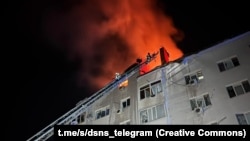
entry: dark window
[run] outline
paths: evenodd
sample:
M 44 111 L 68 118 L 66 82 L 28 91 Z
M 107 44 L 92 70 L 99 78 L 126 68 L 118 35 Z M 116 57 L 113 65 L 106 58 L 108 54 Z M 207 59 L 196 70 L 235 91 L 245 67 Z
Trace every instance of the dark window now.
M 243 81 L 242 84 L 245 90 L 245 92 L 250 92 L 250 85 L 248 81 Z
M 227 87 L 227 90 L 230 98 L 237 96 L 236 95 L 232 86 L 228 86 L 230 87 Z
M 127 106 L 130 106 L 130 99 L 131 98 L 127 99 Z
M 247 122 L 245 117 L 244 114 L 236 114 L 236 118 L 237 118 L 239 124 L 242 125 L 247 125 Z
M 190 80 L 190 76 L 188 75 L 189 76 L 185 76 L 186 85 L 187 84 L 189 84 Z
M 240 65 L 239 61 L 237 57 L 232 57 L 234 58 L 228 59 L 226 60 L 217 64 L 220 71 L 221 72 L 226 71 L 224 70 L 228 70 L 232 68 L 236 67 Z
M 106 115 L 109 115 L 109 109 L 106 109 Z
M 99 111 L 98 110 L 96 119 L 102 118 L 101 117 L 101 111 Z
M 79 115 L 77 119 L 77 122 L 80 123 L 85 121 L 85 113 L 84 113 L 80 115 Z
M 221 72 L 225 71 L 225 67 L 223 61 L 222 63 L 218 63 L 218 65 L 220 72 Z
M 122 101 L 122 107 L 123 109 L 129 106 L 130 106 L 130 98 L 125 99 L 127 100 Z
M 98 119 L 106 116 L 109 115 L 109 108 L 105 108 L 105 109 L 100 110 L 96 112 L 96 119 Z
M 141 88 L 140 89 L 140 99 L 144 99 L 146 97 L 150 97 L 150 89 L 148 84 L 147 86 L 145 86 Z
M 242 85 L 236 85 L 238 86 L 234 86 L 237 96 L 238 95 L 244 94 L 244 91 Z
M 85 121 L 85 114 L 82 114 L 81 117 L 80 121 L 81 119 L 81 122 L 83 122 Z
M 104 109 L 101 113 L 101 117 L 104 117 L 105 116 L 105 112 Z
M 200 82 L 200 80 L 204 79 L 204 77 L 202 73 L 202 71 L 198 71 L 192 74 L 188 75 L 187 75 L 183 78 L 185 78 L 186 85 L 191 84 L 195 84 Z
M 191 78 L 190 84 L 191 83 L 192 84 L 196 81 L 197 83 L 198 80 L 196 75 L 192 75 Z
M 79 115 L 77 118 L 77 123 L 80 123 L 81 122 L 80 117 Z
M 192 111 L 193 110 L 197 107 L 196 102 L 196 101 L 197 100 L 194 99 L 190 100 L 190 102 Z
M 209 95 L 204 95 L 205 104 L 206 106 L 211 105 L 212 105 Z
M 235 57 L 231 59 L 234 65 L 235 66 L 239 66 L 240 64 L 237 57 Z
M 127 104 L 126 106 L 126 101 L 124 101 L 123 103 L 122 101 L 123 108 L 126 108 Z
M 248 92 L 250 92 L 250 85 L 248 81 L 246 80 L 244 81 L 243 81 L 240 83 L 235 84 L 231 86 L 229 86 L 226 88 L 228 92 L 230 98 L 240 95 L 244 94 Z
M 143 90 L 141 91 L 140 92 L 140 99 L 144 99 L 145 97 L 145 91 Z

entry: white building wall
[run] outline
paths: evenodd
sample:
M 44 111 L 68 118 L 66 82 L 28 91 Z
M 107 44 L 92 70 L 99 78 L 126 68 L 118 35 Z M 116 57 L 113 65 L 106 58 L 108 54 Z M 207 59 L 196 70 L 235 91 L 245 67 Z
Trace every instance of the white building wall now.
M 141 124 L 140 119 L 140 112 L 144 110 L 153 106 L 159 105 L 160 104 L 164 104 L 165 100 L 164 99 L 164 95 L 163 91 L 157 94 L 153 97 L 150 96 L 150 97 L 142 99 L 140 99 L 140 88 L 144 87 L 145 86 L 153 83 L 157 81 L 161 80 L 161 73 L 160 69 L 157 69 L 153 71 L 152 72 L 139 77 L 137 80 L 137 97 L 138 109 L 137 113 L 138 113 L 137 123 L 140 124 Z M 162 118 L 144 124 L 159 124 L 166 123 L 166 119 Z
M 91 113 L 91 118 L 85 118 L 87 119 L 85 123 L 81 123 L 84 124 L 120 124 L 124 122 L 128 122 L 131 124 L 136 124 L 136 109 L 135 111 L 137 102 L 136 104 L 137 94 L 136 96 L 137 88 L 137 84 L 136 79 L 138 75 L 138 72 L 135 72 L 135 74 L 128 78 L 120 79 L 122 80 L 117 81 L 117 87 L 112 90 L 108 92 L 102 97 L 96 101 L 89 107 L 87 115 Z M 109 108 L 109 114 L 106 116 L 98 119 L 96 118 L 97 114 L 96 111 L 97 111 L 108 106 Z M 122 108 L 122 100 L 130 98 L 130 104 L 127 108 Z M 128 80 L 128 86 L 124 88 L 120 89 L 119 84 L 125 80 Z
M 250 50 L 249 46 L 250 42 L 250 36 L 249 32 L 241 36 L 237 37 L 231 40 L 226 41 L 213 47 L 203 51 L 197 54 L 185 58 L 182 65 L 185 66 L 184 62 L 188 62 L 185 70 L 184 70 L 173 78 L 172 79 L 175 83 L 169 81 L 169 85 L 168 89 L 169 93 L 169 99 L 171 122 L 173 124 L 209 124 L 215 121 L 218 121 L 223 118 L 225 119 L 219 124 L 238 124 L 235 114 L 250 111 L 250 96 L 249 92 L 245 94 L 231 98 L 230 98 L 226 89 L 226 85 L 245 79 L 250 80 L 250 66 L 248 61 L 250 60 Z M 197 96 L 205 93 L 209 93 L 211 100 L 212 105 L 206 108 L 201 116 L 197 116 L 195 112 L 191 110 L 189 99 L 193 96 Z M 219 70 L 217 64 L 218 60 L 219 61 L 235 55 L 236 55 L 241 65 L 221 73 Z M 184 79 L 184 75 L 200 69 L 204 75 L 204 79 L 197 85 L 192 87 L 188 87 L 185 83 Z M 180 75 L 183 75 L 181 78 Z
M 193 55 L 184 58 L 180 61 L 172 62 L 165 66 L 161 66 L 144 75 L 141 76 L 137 73 L 128 79 L 129 85 L 122 92 L 117 88 L 94 103 L 89 109 L 87 113 L 93 113 L 93 118 L 84 122 L 87 124 L 119 124 L 128 121 L 132 124 L 141 124 L 140 113 L 146 109 L 149 109 L 155 106 L 164 104 L 165 116 L 143 124 L 209 124 L 220 121 L 220 124 L 239 124 L 236 118 L 235 114 L 239 113 L 250 112 L 250 92 L 236 97 L 230 98 L 227 91 L 226 86 L 245 79 L 250 82 L 250 67 L 249 63 L 250 57 L 250 32 L 248 32 L 232 39 L 228 40 Z M 151 97 L 140 99 L 140 88 L 160 80 L 161 82 L 163 91 L 153 97 Z M 191 108 L 190 99 L 201 96 L 204 94 L 208 94 L 212 104 L 204 108 L 200 115 L 193 110 Z M 229 58 L 237 55 L 240 65 L 224 72 L 220 72 L 217 63 L 221 61 Z M 196 72 L 201 71 L 204 77 L 197 85 L 186 85 L 185 76 Z M 110 111 L 109 115 L 100 119 L 96 120 L 95 115 L 96 110 L 106 106 L 110 106 Z M 118 113 L 117 110 L 121 109 L 121 100 L 130 96 L 130 106 Z M 166 74 L 162 75 L 162 70 L 164 69 L 165 73 Z M 164 83 L 163 79 L 166 79 L 166 83 Z

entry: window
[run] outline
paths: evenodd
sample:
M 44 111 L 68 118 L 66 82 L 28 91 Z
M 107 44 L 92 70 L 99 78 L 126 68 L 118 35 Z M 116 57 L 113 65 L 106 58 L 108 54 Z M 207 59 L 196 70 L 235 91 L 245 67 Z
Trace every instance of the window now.
M 152 95 L 155 95 L 161 92 L 162 92 L 161 81 L 158 81 L 151 84 L 151 89 Z
M 77 118 L 77 122 L 80 123 L 85 121 L 85 117 L 86 113 L 84 111 L 84 113 L 78 116 Z
M 226 87 L 228 93 L 230 98 L 240 95 L 244 94 L 248 92 L 250 92 L 250 85 L 248 81 L 246 80 L 239 82 L 232 85 Z
M 130 98 L 127 98 L 121 101 L 122 109 L 124 109 L 129 106 L 130 106 Z
M 96 111 L 96 119 L 100 119 L 101 118 L 109 115 L 109 106 L 108 106 L 104 108 L 102 108 Z
M 155 106 L 154 106 L 141 111 L 140 114 L 140 123 L 145 123 L 161 118 L 165 116 L 166 114 L 166 113 L 165 109 L 164 104 L 159 105 Z
M 240 125 L 250 125 L 250 112 L 248 112 L 246 113 L 236 114 L 236 116 L 237 120 Z
M 141 88 L 140 89 L 140 99 L 143 99 L 147 97 L 150 97 L 150 88 L 148 84 L 147 86 L 145 86 Z
M 224 70 L 228 70 L 235 67 L 240 65 L 239 61 L 237 57 L 232 57 L 232 58 L 222 61 L 218 63 L 217 64 L 220 71 L 221 72 L 226 71 Z
M 191 109 L 193 110 L 198 107 L 203 107 L 203 108 L 208 106 L 211 105 L 212 105 L 209 94 L 205 94 L 201 96 L 200 96 L 190 99 Z
M 126 81 L 121 82 L 118 87 L 120 90 L 124 90 L 124 87 L 125 89 L 128 85 L 128 80 L 124 80 Z
M 189 84 L 193 84 L 197 83 L 201 80 L 205 78 L 204 77 L 202 73 L 202 71 L 198 71 L 192 74 L 188 75 L 185 76 L 185 81 L 187 85 Z
M 147 98 L 152 97 L 162 92 L 162 87 L 160 79 L 159 81 L 154 82 L 141 88 L 140 89 L 140 100 Z

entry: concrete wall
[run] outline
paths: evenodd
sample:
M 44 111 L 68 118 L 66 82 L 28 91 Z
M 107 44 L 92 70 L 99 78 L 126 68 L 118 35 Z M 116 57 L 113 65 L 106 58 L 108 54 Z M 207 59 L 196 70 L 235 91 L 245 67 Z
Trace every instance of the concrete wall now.
M 245 79 L 250 80 L 250 67 L 249 63 L 250 57 L 250 50 L 249 46 L 250 42 L 250 33 L 248 32 L 245 36 L 241 36 L 224 42 L 208 49 L 191 56 L 187 57 L 185 61 L 188 64 L 182 72 L 177 74 L 172 79 L 175 83 L 171 82 L 167 83 L 171 85 L 168 86 L 169 95 L 168 98 L 170 110 L 171 124 L 209 124 L 215 121 L 218 121 L 223 118 L 225 119 L 218 124 L 238 124 L 235 114 L 250 111 L 250 96 L 249 92 L 245 94 L 231 98 L 230 98 L 226 89 L 226 85 Z M 204 113 L 202 115 L 198 115 L 193 111 L 191 109 L 189 98 L 194 96 L 198 96 L 205 93 L 209 93 L 211 100 L 212 105 L 204 109 Z M 228 58 L 232 56 L 237 56 L 240 63 L 240 66 L 221 72 L 219 70 L 217 64 L 218 61 Z M 205 78 L 197 85 L 190 87 L 185 85 L 184 75 L 191 73 L 197 70 L 201 70 Z M 183 61 L 183 66 L 185 66 Z
M 164 104 L 164 109 L 166 114 L 164 117 L 145 123 L 146 124 L 209 124 L 223 120 L 218 124 L 238 124 L 235 114 L 250 111 L 250 92 L 244 94 L 236 97 L 230 98 L 226 89 L 226 86 L 245 79 L 250 81 L 250 32 L 249 32 L 232 39 L 225 41 L 193 55 L 183 58 L 183 60 L 178 62 L 173 62 L 165 66 L 161 66 L 150 72 L 141 76 L 137 73 L 128 78 L 128 85 L 125 89 L 121 90 L 117 88 L 109 92 L 108 94 L 97 101 L 88 109 L 87 113 L 93 113 L 93 118 L 86 120 L 85 124 L 119 124 L 125 121 L 130 121 L 130 124 L 140 124 L 140 112 L 146 109 L 160 104 Z M 155 96 L 140 100 L 140 88 L 157 81 L 161 80 L 162 87 L 163 91 Z M 193 110 L 191 108 L 190 99 L 201 96 L 204 94 L 208 94 L 212 104 L 203 108 L 203 112 L 198 114 Z M 220 73 L 217 64 L 220 61 L 230 58 L 237 55 L 240 65 Z M 201 80 L 195 85 L 186 85 L 184 77 L 200 70 L 205 78 Z M 95 111 L 106 106 L 110 106 L 110 114 L 107 116 L 97 120 L 95 118 Z M 130 106 L 122 110 L 121 107 L 121 100 L 130 97 Z M 117 113 L 118 109 L 122 111 Z

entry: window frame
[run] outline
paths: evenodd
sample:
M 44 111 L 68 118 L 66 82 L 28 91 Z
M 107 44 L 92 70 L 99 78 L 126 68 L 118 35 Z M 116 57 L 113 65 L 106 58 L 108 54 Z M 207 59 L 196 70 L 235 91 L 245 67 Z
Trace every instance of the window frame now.
M 159 81 L 156 81 L 150 84 L 151 94 L 151 96 L 154 95 L 161 94 L 159 93 L 163 92 L 161 80 L 157 80 Z M 154 94 L 153 89 L 155 88 L 156 89 L 156 93 Z
M 99 108 L 99 109 L 95 111 L 95 119 L 97 120 L 107 116 L 109 116 L 110 112 L 110 106 L 104 106 L 106 107 Z
M 160 104 L 147 108 L 144 109 L 140 111 L 139 116 L 140 116 L 139 121 L 140 119 L 140 124 L 143 124 L 151 122 L 156 120 L 167 116 L 165 105 L 163 102 L 162 104 Z M 160 106 L 164 109 L 159 111 L 163 111 L 163 115 L 161 116 L 160 117 L 160 112 L 157 110 L 160 110 L 156 108 L 158 107 Z M 141 113 L 143 112 L 146 114 Z
M 150 97 L 151 92 L 150 91 L 150 85 L 148 84 L 140 88 L 140 93 L 139 97 L 140 95 L 140 100 L 142 100 L 146 98 Z M 149 89 L 149 91 L 146 90 Z M 148 91 L 149 93 L 150 94 L 147 93 Z M 143 96 L 143 97 L 142 98 L 142 96 Z
M 147 98 L 154 97 L 154 96 L 159 94 L 163 92 L 162 81 L 160 80 L 156 80 L 158 81 L 155 81 L 151 83 L 145 85 L 139 88 L 139 99 L 142 100 L 146 99 Z
M 235 82 L 231 84 L 225 86 L 226 88 L 226 90 L 229 96 L 229 98 L 237 97 L 238 96 L 243 95 L 250 92 L 250 84 L 248 80 L 249 79 L 243 79 L 243 80 Z M 241 90 L 238 88 L 242 88 L 243 92 L 244 93 L 237 93 Z M 238 89 L 235 88 L 237 87 Z
M 121 100 L 121 109 L 123 110 L 127 108 L 131 105 L 131 101 L 130 97 L 128 97 Z M 125 108 L 123 104 L 123 103 L 125 102 L 126 103 Z M 129 103 L 129 104 L 128 105 L 128 103 Z
M 212 105 L 211 98 L 209 93 L 204 93 L 204 94 L 194 97 L 190 98 L 189 100 L 191 108 L 192 112 L 193 111 L 197 108 L 207 108 Z M 200 99 L 202 103 L 201 104 L 203 105 L 201 105 L 197 102 L 200 102 Z M 207 96 L 208 96 L 209 100 L 205 100 L 208 99 L 204 97 Z M 191 101 L 195 101 L 194 103 Z
M 226 59 L 221 60 L 216 63 L 217 64 L 217 68 L 218 68 L 220 72 L 223 72 L 239 66 L 240 66 L 240 62 L 238 56 L 234 55 L 235 56 L 232 56 Z M 230 65 L 232 66 L 229 66 Z
M 246 111 L 248 112 L 239 113 L 235 114 L 237 121 L 239 124 L 240 125 L 250 125 L 250 118 L 248 119 L 247 115 L 250 117 L 250 111 Z M 241 123 L 241 121 L 239 119 L 239 115 L 241 115 L 242 116 L 243 114 L 244 120 L 246 123 Z
M 201 70 L 197 70 L 191 73 L 186 74 L 184 75 L 185 83 L 186 85 L 190 85 L 195 84 L 196 81 L 198 83 L 205 78 L 204 77 L 202 70 L 200 69 Z
M 80 123 L 84 123 L 86 119 L 86 112 L 85 112 L 81 114 L 77 117 L 77 122 Z

